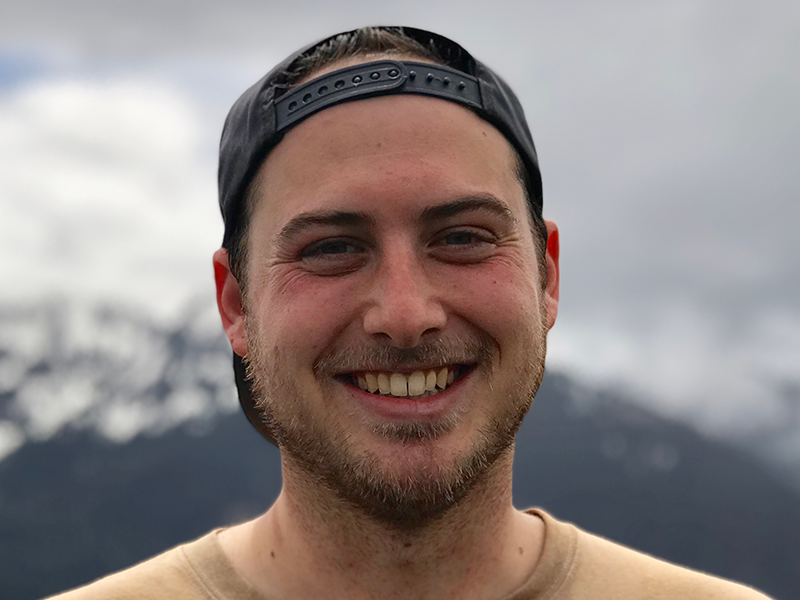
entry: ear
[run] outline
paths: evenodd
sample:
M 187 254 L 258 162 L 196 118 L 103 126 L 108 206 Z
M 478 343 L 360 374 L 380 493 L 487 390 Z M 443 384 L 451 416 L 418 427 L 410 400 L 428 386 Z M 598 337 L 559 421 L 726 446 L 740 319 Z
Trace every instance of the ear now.
M 226 249 L 222 248 L 214 253 L 213 258 L 217 303 L 223 326 L 234 352 L 240 356 L 245 356 L 247 352 L 245 333 L 245 316 L 238 282 L 231 272 L 229 262 L 229 256 Z
M 559 233 L 557 225 L 553 221 L 545 220 L 548 235 L 546 245 L 546 257 L 547 283 L 546 287 L 544 291 L 545 297 L 545 306 L 548 331 L 552 328 L 555 322 L 558 310 L 560 274 L 559 259 Z

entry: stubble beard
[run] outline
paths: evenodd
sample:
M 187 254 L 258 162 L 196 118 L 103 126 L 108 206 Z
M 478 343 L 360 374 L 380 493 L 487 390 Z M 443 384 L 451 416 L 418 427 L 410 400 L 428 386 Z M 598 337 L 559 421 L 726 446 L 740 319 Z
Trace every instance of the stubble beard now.
M 289 369 L 281 349 L 276 347 L 266 352 L 253 317 L 248 317 L 246 325 L 248 355 L 245 359 L 249 378 L 263 422 L 282 452 L 285 463 L 305 481 L 303 488 L 312 492 L 320 487 L 360 513 L 389 528 L 402 531 L 419 530 L 440 519 L 448 510 L 461 502 L 492 470 L 500 458 L 511 452 L 516 434 L 543 378 L 546 346 L 546 330 L 542 324 L 527 328 L 522 360 L 509 379 L 506 390 L 493 390 L 495 398 L 507 398 L 501 408 L 485 418 L 468 453 L 451 458 L 450 464 L 426 465 L 416 469 L 391 470 L 366 449 L 354 447 L 349 434 L 340 424 L 312 413 Z M 396 361 L 405 357 L 410 362 L 440 357 L 439 364 L 454 364 L 453 358 L 467 354 L 479 355 L 479 368 L 487 377 L 491 369 L 490 357 L 496 356 L 496 343 L 488 336 L 474 341 L 455 340 L 426 343 L 414 349 L 353 349 L 323 357 L 314 366 L 315 374 L 334 372 L 344 364 L 386 364 L 389 357 Z M 404 444 L 424 444 L 458 428 L 464 414 L 458 410 L 435 422 L 385 422 L 369 425 L 372 434 L 399 443 L 398 457 Z M 463 411 L 480 409 L 479 401 L 463 407 Z M 316 493 L 314 500 L 324 502 L 325 493 Z

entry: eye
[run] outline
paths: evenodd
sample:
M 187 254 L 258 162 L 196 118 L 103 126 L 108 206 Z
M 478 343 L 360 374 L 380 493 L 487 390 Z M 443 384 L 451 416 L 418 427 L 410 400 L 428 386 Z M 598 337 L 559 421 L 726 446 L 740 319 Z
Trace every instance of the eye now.
M 298 257 L 308 271 L 314 274 L 322 276 L 335 276 L 344 275 L 355 271 L 362 267 L 367 257 L 367 246 L 360 241 L 349 238 L 329 238 L 310 244 L 299 253 Z
M 304 249 L 300 254 L 300 258 L 307 258 L 325 256 L 331 256 L 360 253 L 365 251 L 364 249 L 348 239 L 331 239 L 315 243 Z
M 460 230 L 458 231 L 450 232 L 441 239 L 442 242 L 447 245 L 469 245 L 481 241 L 475 232 L 467 230 Z
M 434 246 L 438 246 L 448 248 L 460 249 L 460 247 L 469 247 L 486 245 L 494 242 L 494 236 L 487 231 L 482 229 L 470 228 L 455 228 L 447 230 L 439 235 L 434 242 Z
M 461 263 L 465 264 L 479 262 L 491 255 L 496 246 L 495 242 L 496 238 L 488 231 L 476 228 L 455 228 L 443 232 L 433 241 L 432 248 L 434 255 L 447 262 Z

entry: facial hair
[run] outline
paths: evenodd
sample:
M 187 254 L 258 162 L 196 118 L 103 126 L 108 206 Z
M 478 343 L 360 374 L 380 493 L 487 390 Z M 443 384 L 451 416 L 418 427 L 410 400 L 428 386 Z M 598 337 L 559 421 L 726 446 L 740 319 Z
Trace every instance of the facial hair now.
M 463 404 L 440 420 L 429 422 L 384 422 L 365 424 L 374 435 L 399 443 L 398 460 L 402 460 L 402 446 L 429 442 L 454 430 L 470 410 L 492 409 L 476 433 L 471 449 L 452 460 L 451 464 L 423 465 L 408 474 L 401 474 L 387 466 L 366 448 L 355 447 L 347 430 L 324 415 L 314 415 L 289 368 L 284 352 L 276 346 L 266 351 L 253 317 L 247 317 L 246 328 L 248 354 L 245 359 L 248 375 L 264 424 L 286 458 L 307 481 L 324 487 L 355 510 L 389 528 L 404 531 L 418 530 L 431 524 L 464 499 L 491 470 L 500 458 L 511 451 L 516 434 L 542 380 L 546 345 L 546 330 L 541 322 L 522 330 L 522 358 L 507 380 L 506 389 L 491 390 L 495 407 L 480 398 Z M 311 368 L 318 381 L 333 381 L 333 374 L 359 370 L 394 371 L 406 364 L 476 364 L 481 376 L 490 377 L 499 352 L 495 341 L 486 334 L 476 334 L 474 338 L 435 338 L 411 349 L 386 346 L 350 348 L 321 355 Z

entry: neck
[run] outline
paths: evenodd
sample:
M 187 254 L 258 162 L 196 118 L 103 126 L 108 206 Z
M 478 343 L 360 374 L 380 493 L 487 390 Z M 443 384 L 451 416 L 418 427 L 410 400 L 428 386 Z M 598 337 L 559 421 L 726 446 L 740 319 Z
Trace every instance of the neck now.
M 371 598 L 437 598 L 482 599 L 506 597 L 527 580 L 536 564 L 542 545 L 542 524 L 538 519 L 516 511 L 511 504 L 511 467 L 513 452 L 507 452 L 464 498 L 431 524 L 412 530 L 399 530 L 380 523 L 347 505 L 329 492 L 310 487 L 296 471 L 284 464 L 284 487 L 277 501 L 267 513 L 253 521 L 228 530 L 222 536 L 223 546 L 237 570 L 257 588 L 272 598 L 315 598 L 324 597 Z

